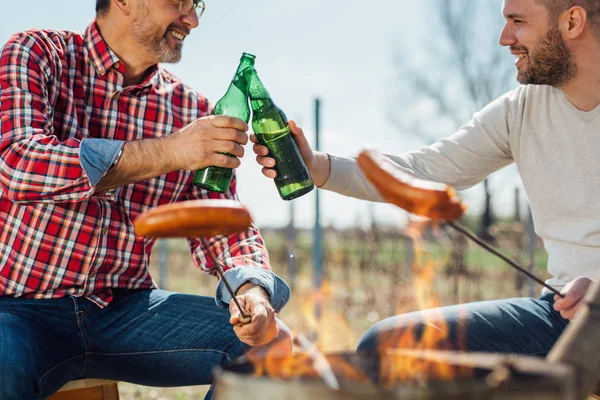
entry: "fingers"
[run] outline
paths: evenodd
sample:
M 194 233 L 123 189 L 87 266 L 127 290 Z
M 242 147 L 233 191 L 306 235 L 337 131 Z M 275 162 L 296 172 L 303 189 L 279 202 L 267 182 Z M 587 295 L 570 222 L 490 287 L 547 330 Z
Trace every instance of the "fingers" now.
M 256 138 L 252 135 L 250 140 L 254 142 L 253 149 L 254 153 L 257 155 L 256 160 L 259 165 L 263 166 L 262 173 L 267 177 L 273 179 L 277 176 L 277 172 L 273 169 L 276 165 L 276 161 L 272 157 L 268 157 L 269 151 L 267 147 L 259 144 L 255 142 Z
M 229 128 L 243 132 L 247 132 L 249 128 L 247 123 L 237 118 L 221 115 L 214 115 L 206 118 L 212 126 L 219 128 Z
M 238 168 L 241 164 L 241 160 L 238 158 L 219 153 L 214 153 L 207 161 L 208 165 L 227 168 L 231 168 L 233 169 Z
M 243 146 L 248 143 L 248 136 L 245 132 L 233 129 L 224 128 L 224 129 L 215 130 L 213 134 L 213 138 L 217 140 L 234 142 L 239 144 Z
M 238 143 L 231 141 L 220 140 L 215 142 L 214 147 L 214 151 L 221 153 L 227 153 L 233 156 L 240 158 L 244 156 L 245 152 L 244 147 Z
M 570 320 L 573 319 L 579 307 L 579 304 L 581 303 L 577 303 L 576 305 L 570 308 L 562 310 L 560 312 L 562 318 Z
M 258 346 L 270 342 L 278 335 L 279 331 L 275 317 L 274 311 L 266 299 L 250 295 L 243 295 L 237 297 L 242 304 L 241 299 L 245 299 L 242 307 L 251 315 L 252 319 L 251 323 L 244 325 L 239 325 L 239 311 L 236 306 L 230 304 L 231 317 L 230 321 L 234 326 L 234 331 L 241 341 L 252 346 Z
M 265 157 L 266 156 L 269 154 L 269 151 L 267 147 L 259 144 L 255 142 L 255 143 L 253 146 L 253 150 L 256 155 L 259 156 Z
M 256 159 L 258 163 L 264 167 L 269 168 L 274 168 L 276 164 L 276 162 L 273 158 L 264 156 L 257 156 Z
M 258 314 L 252 313 L 252 323 L 244 325 L 235 324 L 234 329 L 239 338 L 246 338 L 247 340 L 260 339 L 264 334 L 266 330 L 267 321 L 267 317 L 266 313 Z
M 565 296 L 563 299 L 558 296 L 554 297 L 555 302 L 553 306 L 554 310 L 560 312 L 561 316 L 566 319 L 572 319 L 575 315 L 592 282 L 594 282 L 590 279 L 583 276 L 572 281 L 566 285 L 562 292 Z
M 579 303 L 584 296 L 584 293 L 568 292 L 563 299 L 559 297 L 554 304 L 554 310 L 559 311 L 569 309 L 573 307 L 578 303 Z
M 277 173 L 274 169 L 268 168 L 262 168 L 262 174 L 268 178 L 274 179 L 277 177 Z

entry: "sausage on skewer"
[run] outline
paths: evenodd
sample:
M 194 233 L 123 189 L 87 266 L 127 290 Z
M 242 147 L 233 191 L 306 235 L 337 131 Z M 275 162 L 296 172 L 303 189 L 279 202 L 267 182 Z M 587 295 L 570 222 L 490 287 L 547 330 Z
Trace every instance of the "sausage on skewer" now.
M 196 237 L 200 239 L 204 248 L 208 249 L 206 238 L 221 235 L 228 235 L 248 230 L 252 222 L 252 218 L 248 210 L 239 202 L 232 200 L 193 200 L 163 205 L 149 210 L 137 217 L 134 222 L 134 227 L 137 235 L 160 238 L 179 237 Z M 211 252 L 207 251 L 217 273 L 240 311 L 239 321 L 241 326 L 251 323 L 251 317 L 240 305 L 231 286 L 225 277 L 222 267 Z
M 459 219 L 463 214 L 466 208 L 452 187 L 444 184 L 426 181 L 415 178 L 396 167 L 385 157 L 376 151 L 372 150 L 364 150 L 359 155 L 357 159 L 358 164 L 366 176 L 385 200 L 411 213 L 437 220 L 445 220 L 449 226 L 467 236 L 484 249 L 497 256 L 522 273 L 526 275 L 558 296 L 564 299 L 565 295 L 513 261 L 480 239 L 466 228 L 453 221 Z
M 376 188 L 385 200 L 402 208 L 413 214 L 439 220 L 453 221 L 458 219 L 464 214 L 466 207 L 456 194 L 453 188 L 445 184 L 427 181 L 415 178 L 394 166 L 386 157 L 373 150 L 364 150 L 358 157 L 357 162 L 367 178 Z

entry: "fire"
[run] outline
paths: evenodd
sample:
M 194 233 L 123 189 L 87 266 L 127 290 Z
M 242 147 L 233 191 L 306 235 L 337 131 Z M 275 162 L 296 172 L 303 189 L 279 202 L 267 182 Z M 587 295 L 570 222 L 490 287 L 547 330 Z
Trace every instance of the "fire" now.
M 331 312 L 326 306 L 335 286 L 325 281 L 321 290 L 309 292 L 302 302 L 304 329 L 317 334 L 314 345 L 300 334 L 296 336 L 293 350 L 285 343 L 274 343 L 266 349 L 249 351 L 247 358 L 253 364 L 255 376 L 287 380 L 304 379 L 319 379 L 332 389 L 339 388 L 338 383 L 367 383 L 377 376 L 377 383 L 390 388 L 403 383 L 452 380 L 471 376 L 473 370 L 450 363 L 442 357 L 432 357 L 431 352 L 442 350 L 457 350 L 449 341 L 448 326 L 441 313 L 428 312 L 422 324 L 407 327 L 392 334 L 381 335 L 378 339 L 377 358 L 348 352 L 357 342 L 341 313 Z M 412 221 L 406 232 L 412 239 L 414 247 L 414 259 L 411 267 L 416 298 L 421 309 L 434 309 L 440 307 L 440 301 L 435 293 L 434 282 L 437 261 L 425 250 L 420 234 L 428 223 Z M 334 353 L 321 353 L 323 349 Z
M 354 363 L 350 354 L 339 352 L 354 347 L 357 341 L 343 316 L 327 309 L 326 304 L 331 295 L 333 288 L 328 282 L 324 282 L 321 291 L 311 291 L 308 296 L 304 296 L 301 306 L 304 319 L 304 330 L 314 333 L 316 338 L 314 344 L 307 339 L 301 334 L 297 334 L 294 343 L 294 349 L 290 349 L 285 343 L 274 343 L 265 350 L 261 351 L 251 350 L 247 355 L 248 360 L 253 364 L 255 376 L 265 376 L 278 379 L 289 380 L 307 378 L 320 379 L 333 389 L 338 389 L 338 381 L 349 382 L 369 382 L 368 376 Z M 323 354 L 320 349 L 326 349 L 330 352 L 337 351 L 331 354 Z
M 470 375 L 472 371 L 468 369 L 457 367 L 444 362 L 440 362 L 416 356 L 431 350 L 456 350 L 449 341 L 448 326 L 440 309 L 424 313 L 424 319 L 419 327 L 415 324 L 393 334 L 379 335 L 378 340 L 378 352 L 380 360 L 379 381 L 386 386 L 394 386 L 403 382 L 408 382 L 436 380 L 452 380 Z M 434 281 L 436 263 L 428 252 L 424 250 L 421 233 L 428 223 L 411 221 L 407 229 L 407 233 L 413 241 L 415 259 L 411 267 L 413 275 L 413 284 L 420 309 L 435 309 L 440 307 L 440 301 L 435 292 Z M 411 353 L 399 351 L 398 349 L 412 349 Z
M 352 350 L 356 344 L 357 340 L 351 328 L 342 314 L 334 311 L 327 307 L 328 301 L 331 299 L 334 288 L 329 281 L 323 282 L 321 290 L 312 290 L 311 295 L 303 298 L 301 307 L 304 319 L 305 327 L 304 331 L 313 333 L 314 335 L 310 335 L 314 340 L 315 345 L 320 349 L 328 352 Z M 340 332 L 345 332 L 341 336 Z
M 322 354 L 317 348 L 306 339 L 297 340 L 303 335 L 298 335 L 295 341 L 296 351 L 290 351 L 287 344 L 275 343 L 265 351 L 258 351 L 252 350 L 247 354 L 247 358 L 254 365 L 254 375 L 260 377 L 268 377 L 277 379 L 290 380 L 306 378 L 320 379 L 333 389 L 339 389 L 338 381 L 349 382 L 369 382 L 368 376 L 350 361 L 340 354 L 326 355 Z

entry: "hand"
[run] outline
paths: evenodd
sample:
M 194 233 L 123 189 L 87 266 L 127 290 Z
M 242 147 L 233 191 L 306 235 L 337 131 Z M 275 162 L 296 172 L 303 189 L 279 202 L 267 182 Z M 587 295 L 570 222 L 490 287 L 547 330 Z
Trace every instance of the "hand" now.
M 196 170 L 211 166 L 238 168 L 242 162 L 238 159 L 244 156 L 244 145 L 248 143 L 248 125 L 240 119 L 224 116 L 211 116 L 198 119 L 170 136 L 171 143 L 177 170 Z M 221 153 L 227 153 L 232 155 L 230 156 Z
M 240 340 L 248 345 L 255 346 L 263 345 L 269 343 L 279 335 L 279 328 L 275 317 L 275 313 L 269 301 L 267 292 L 260 287 L 252 284 L 245 284 L 239 289 L 236 297 L 246 314 L 250 314 L 252 319 L 251 323 L 246 325 L 239 325 L 239 320 L 240 312 L 235 302 L 231 300 L 229 308 L 231 316 L 229 321 L 234 327 L 234 331 Z
M 310 173 L 317 186 L 322 186 L 325 182 L 329 174 L 329 160 L 326 154 L 313 151 L 308 142 L 302 129 L 291 119 L 289 123 L 293 138 Z M 252 134 L 249 139 L 254 143 L 253 148 L 254 153 L 257 155 L 256 159 L 259 165 L 263 166 L 262 171 L 263 175 L 269 178 L 273 179 L 278 175 L 274 169 L 276 162 L 272 157 L 268 157 L 269 151 L 267 147 L 258 143 L 256 135 Z M 323 162 L 327 163 L 324 166 Z
M 594 282 L 592 279 L 585 277 L 579 277 L 566 285 L 561 292 L 566 295 L 563 299 L 558 296 L 554 296 L 555 303 L 554 304 L 554 310 L 559 312 L 563 318 L 571 320 L 575 315 L 577 310 L 581 304 L 582 300 L 588 291 L 590 286 Z

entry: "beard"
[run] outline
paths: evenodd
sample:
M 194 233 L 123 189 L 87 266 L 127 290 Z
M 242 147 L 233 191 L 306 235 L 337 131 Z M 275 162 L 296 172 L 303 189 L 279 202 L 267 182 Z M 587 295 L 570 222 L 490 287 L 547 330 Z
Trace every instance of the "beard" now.
M 528 65 L 524 71 L 517 71 L 517 80 L 522 84 L 527 84 L 548 85 L 556 87 L 563 85 L 578 75 L 578 69 L 571 51 L 562 37 L 559 29 L 556 24 L 548 32 L 544 38 L 540 39 L 533 50 L 528 55 Z
M 166 35 L 170 35 L 169 30 L 175 28 L 182 32 L 188 32 L 187 28 L 182 27 L 171 24 L 165 33 L 161 28 L 150 16 L 147 7 L 144 2 L 140 2 L 139 14 L 134 19 L 132 25 L 132 34 L 140 44 L 144 48 L 156 59 L 161 63 L 178 63 L 181 59 L 183 44 L 178 41 L 174 48 L 169 44 L 169 39 Z

